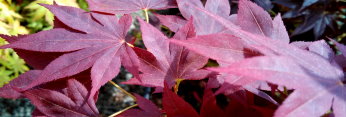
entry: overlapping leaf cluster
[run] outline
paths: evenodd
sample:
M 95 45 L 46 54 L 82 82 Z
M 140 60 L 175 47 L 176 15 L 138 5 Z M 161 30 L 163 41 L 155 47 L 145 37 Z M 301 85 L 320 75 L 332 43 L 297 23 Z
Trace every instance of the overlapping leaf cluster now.
M 321 116 L 325 114 L 333 114 L 338 117 L 346 117 L 346 92 L 344 71 L 346 66 L 346 47 L 332 40 L 341 54 L 336 54 L 324 40 L 313 42 L 291 42 L 280 15 L 272 19 L 269 14 L 260 7 L 247 0 L 240 0 L 237 14 L 230 15 L 229 0 L 209 0 L 204 4 L 199 0 L 117 0 L 113 1 L 99 0 L 88 0 L 91 12 L 86 12 L 80 9 L 55 5 L 42 5 L 49 9 L 56 17 L 53 29 L 30 35 L 22 35 L 17 37 L 1 36 L 11 43 L 0 48 L 13 48 L 34 70 L 28 71 L 0 89 L 0 96 L 7 98 L 29 98 L 36 107 L 33 116 L 99 116 L 95 104 L 99 88 L 117 75 L 121 65 L 135 76 L 125 84 L 131 84 L 154 87 L 157 94 L 163 92 L 162 105 L 162 111 L 151 102 L 137 95 L 136 97 L 139 108 L 126 111 L 118 116 L 187 116 L 191 117 L 204 116 L 310 116 Z M 140 10 L 176 8 L 180 10 L 182 16 L 156 15 L 165 26 L 175 32 L 174 37 L 167 37 L 160 30 L 138 18 L 144 44 L 146 49 L 138 48 L 128 42 L 127 33 L 132 23 L 132 17 L 126 14 Z M 198 111 L 171 90 L 177 91 L 179 84 L 184 80 L 200 80 L 207 79 L 203 97 L 194 96 L 202 103 Z M 280 104 L 274 95 L 270 95 L 265 92 L 276 92 L 288 95 L 287 90 L 294 91 Z M 257 102 L 253 102 L 255 96 L 263 98 L 270 106 L 260 106 Z M 229 100 L 224 104 L 220 104 L 216 98 L 217 94 L 223 94 Z M 217 60 L 219 67 L 205 67 L 209 59 Z M 114 15 L 121 15 L 120 19 Z

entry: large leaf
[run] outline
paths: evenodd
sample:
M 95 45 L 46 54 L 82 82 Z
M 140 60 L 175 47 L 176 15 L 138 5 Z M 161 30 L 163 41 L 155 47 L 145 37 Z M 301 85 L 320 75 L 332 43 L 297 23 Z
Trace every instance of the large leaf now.
M 120 66 L 120 61 L 125 64 L 122 64 L 136 75 L 138 63 L 137 57 L 132 49 L 128 47 L 124 39 L 131 24 L 131 16 L 125 15 L 118 20 L 115 15 L 103 15 L 87 13 L 80 9 L 69 7 L 65 7 L 53 5 L 43 5 L 52 11 L 61 22 L 69 26 L 64 28 L 58 28 L 41 32 L 23 37 L 17 41 L 3 47 L 1 48 L 12 48 L 43 52 L 68 52 L 48 64 L 44 69 L 36 80 L 22 90 L 25 90 L 35 86 L 79 73 L 90 68 L 91 68 L 91 75 L 93 88 L 90 96 L 93 96 L 98 89 L 105 83 L 113 78 L 118 74 Z

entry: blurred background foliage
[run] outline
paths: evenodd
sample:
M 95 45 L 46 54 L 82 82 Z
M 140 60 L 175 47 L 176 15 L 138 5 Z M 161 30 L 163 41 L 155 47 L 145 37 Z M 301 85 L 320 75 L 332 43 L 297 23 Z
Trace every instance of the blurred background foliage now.
M 266 10 L 273 16 L 281 13 L 283 17 L 287 29 L 290 34 L 292 41 L 311 41 L 328 37 L 332 38 L 342 43 L 346 44 L 346 0 L 251 0 Z M 51 4 L 55 1 L 56 4 L 81 8 L 87 11 L 88 5 L 84 0 L 0 0 L 0 34 L 5 35 L 15 35 L 35 33 L 44 30 L 48 30 L 52 28 L 54 18 L 53 14 L 43 7 L 38 3 Z M 5 50 L 0 50 L 0 87 L 19 75 L 29 70 L 30 67 L 26 65 L 24 61 L 11 49 L 7 49 Z M 132 101 L 126 101 L 126 96 L 122 96 L 117 89 L 107 83 L 100 91 L 99 101 L 96 103 L 102 115 L 108 115 L 132 104 Z M 11 100 L 0 98 L 0 117 L 5 117 L 18 116 L 23 117 L 30 116 L 33 106 L 29 103 L 27 99 Z M 146 88 L 129 85 L 121 85 L 124 89 L 144 95 L 146 95 L 151 92 L 150 88 Z M 178 9 L 170 9 L 160 11 L 152 10 L 150 11 L 168 15 L 181 15 Z M 129 79 L 126 75 L 130 75 L 123 68 L 122 71 L 118 77 L 113 81 L 120 82 Z M 138 28 L 138 24 L 135 23 L 130 34 L 136 38 L 141 38 L 141 34 Z M 232 13 L 237 12 L 237 6 L 238 0 L 230 0 L 230 4 L 232 5 Z M 149 22 L 159 28 L 159 21 L 151 14 Z M 173 33 L 161 26 L 161 29 L 167 34 L 172 35 Z M 0 38 L 0 45 L 6 44 L 7 42 Z M 194 90 L 199 90 L 198 85 L 192 89 L 189 84 L 189 89 Z M 181 91 L 182 95 L 192 91 Z M 150 98 L 155 100 L 155 97 L 161 97 L 155 95 Z M 142 12 L 138 12 L 136 16 L 140 15 Z M 205 3 L 207 0 L 200 0 Z M 139 46 L 143 46 L 141 43 Z M 148 98 L 150 96 L 144 96 Z
M 346 42 L 345 37 L 346 39 L 346 0 L 251 0 L 253 1 L 272 14 L 272 16 L 277 15 L 275 14 L 281 13 L 285 24 L 290 34 L 292 41 L 312 41 L 317 40 L 328 37 L 333 38 L 338 41 L 345 44 Z
M 9 35 L 16 35 L 33 33 L 44 30 L 50 30 L 53 26 L 54 15 L 47 9 L 39 5 L 40 3 L 45 4 L 53 4 L 53 0 L 18 0 L 14 1 L 10 0 L 0 0 L 0 34 Z M 14 78 L 18 77 L 20 74 L 25 72 L 29 70 L 29 68 L 22 59 L 20 59 L 16 53 L 11 49 L 7 49 L 3 50 L 0 50 L 0 87 L 7 83 Z M 55 0 L 56 4 L 66 6 L 79 7 L 77 0 Z M 0 39 L 0 45 L 7 44 L 7 43 L 4 39 Z M 82 0 L 78 0 L 80 4 Z M 83 5 L 85 9 L 85 1 Z

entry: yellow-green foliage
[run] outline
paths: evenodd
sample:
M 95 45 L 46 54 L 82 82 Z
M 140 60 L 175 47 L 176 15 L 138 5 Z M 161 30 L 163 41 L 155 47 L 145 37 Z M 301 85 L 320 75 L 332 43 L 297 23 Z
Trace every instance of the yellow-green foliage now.
M 19 75 L 20 74 L 30 69 L 25 65 L 25 62 L 21 59 L 18 56 L 12 49 L 6 49 L 4 50 L 0 50 L 0 87 L 2 86 L 14 78 L 18 77 Z M 0 34 L 11 35 L 23 34 L 27 34 L 29 32 L 25 27 L 20 25 L 20 21 L 23 17 L 21 15 L 15 12 L 15 6 L 11 4 L 11 0 L 0 0 Z M 6 41 L 0 38 L 0 45 L 3 45 L 7 43 Z
M 47 9 L 39 5 L 39 3 L 48 4 L 53 4 L 53 0 L 35 0 L 26 6 L 24 7 L 24 11 L 28 12 L 25 15 L 25 16 L 28 23 L 28 27 L 33 30 L 32 31 L 32 32 L 36 32 L 42 30 L 47 30 L 51 29 L 53 25 L 54 15 Z M 78 7 L 76 0 L 54 0 L 58 5 L 77 7 Z
M 23 17 L 19 14 L 15 12 L 15 6 L 11 4 L 11 0 L 0 0 L 0 34 L 12 35 L 21 34 L 27 34 L 28 32 L 28 31 L 25 27 L 20 25 L 20 21 L 22 18 Z
M 6 49 L 4 50 L 0 50 L 0 87 L 7 83 L 14 78 L 18 77 L 20 74 L 25 72 L 29 70 L 29 69 L 25 64 L 24 60 L 20 58 L 19 57 L 12 49 Z M 0 45 L 6 44 L 6 41 L 0 38 Z
M 30 32 L 35 32 L 43 30 L 47 30 L 52 28 L 54 18 L 53 14 L 43 7 L 38 4 L 39 3 L 49 4 L 53 4 L 53 0 L 41 0 L 29 1 L 31 2 L 26 1 L 26 6 L 21 6 L 17 4 L 12 3 L 12 0 L 0 0 L 0 34 L 10 35 L 27 34 Z M 11 49 L 7 49 L 5 50 L 0 50 L 0 87 L 7 83 L 14 78 L 18 77 L 22 73 L 28 71 L 29 69 L 25 64 L 24 60 L 23 60 Z M 76 0 L 54 0 L 59 5 L 78 7 Z M 0 45 L 3 45 L 7 43 L 6 41 L 0 38 Z M 26 27 L 21 25 L 21 22 L 25 22 L 27 24 Z M 22 14 L 21 14 L 15 11 L 22 11 Z

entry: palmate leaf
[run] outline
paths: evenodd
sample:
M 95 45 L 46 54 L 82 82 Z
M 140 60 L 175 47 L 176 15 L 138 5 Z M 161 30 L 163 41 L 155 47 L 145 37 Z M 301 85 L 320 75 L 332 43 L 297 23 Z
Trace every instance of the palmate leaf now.
M 336 116 L 341 117 L 345 115 L 345 100 L 346 98 L 344 94 L 345 86 L 343 82 L 345 80 L 342 70 L 332 65 L 325 59 L 320 56 L 284 43 L 279 41 L 271 40 L 259 35 L 252 34 L 242 30 L 227 20 L 197 7 L 193 7 L 203 12 L 207 13 L 210 18 L 214 18 L 225 26 L 231 31 L 237 36 L 243 39 L 263 46 L 269 49 L 279 55 L 278 57 L 273 56 L 263 57 L 256 57 L 252 59 L 246 59 L 237 63 L 235 63 L 228 67 L 222 70 L 222 69 L 216 70 L 231 73 L 237 73 L 237 75 L 242 75 L 251 76 L 256 79 L 267 80 L 275 83 L 292 87 L 296 89 L 295 95 L 300 95 L 296 97 L 294 95 L 286 99 L 291 103 L 284 103 L 275 114 L 278 116 L 284 115 L 295 116 L 307 115 L 312 116 L 319 116 L 328 111 L 331 105 L 333 105 L 333 109 Z M 307 98 L 302 92 L 308 93 Z M 245 67 L 248 70 L 241 70 Z M 297 100 L 292 102 L 289 100 Z M 312 58 L 310 59 L 304 59 L 306 58 Z
M 140 10 L 149 9 L 162 9 L 175 8 L 176 6 L 176 4 L 174 0 L 87 0 L 90 5 L 89 8 L 91 11 L 108 13 L 115 14 L 125 14 L 135 12 Z
M 33 89 L 24 92 L 25 97 L 29 98 L 31 101 L 41 113 L 47 116 L 66 116 L 77 117 L 86 116 L 84 117 L 91 116 L 98 116 L 98 111 L 96 107 L 95 103 L 93 99 L 88 99 L 88 90 L 78 81 L 74 79 L 69 79 L 71 80 L 68 80 L 66 91 L 63 93 L 54 90 L 41 88 Z
M 181 79 L 193 79 L 197 80 L 205 78 L 210 72 L 205 70 L 199 70 L 207 63 L 208 59 L 193 52 L 188 50 L 183 47 L 168 43 L 171 40 L 185 40 L 190 37 L 194 37 L 195 33 L 193 25 L 191 20 L 175 34 L 173 38 L 169 39 L 165 36 L 158 30 L 154 27 L 152 25 L 148 24 L 141 20 L 139 20 L 141 25 L 141 29 L 144 43 L 147 49 L 150 53 L 142 51 L 138 51 L 139 57 L 141 59 L 140 64 L 140 69 L 143 73 L 139 79 L 132 79 L 126 82 L 128 84 L 135 84 L 154 87 L 158 87 L 162 89 L 165 82 L 171 87 L 175 84 L 176 80 Z
M 46 84 L 41 85 L 29 90 L 22 91 L 18 88 L 24 87 L 29 84 L 36 81 L 42 70 L 32 70 L 23 74 L 19 77 L 13 80 L 8 84 L 0 88 L 1 97 L 14 99 L 21 98 L 29 98 L 32 104 L 36 106 L 36 110 L 32 113 L 34 117 L 35 116 L 94 116 L 98 116 L 98 111 L 96 107 L 95 102 L 97 100 L 97 96 L 92 98 L 88 98 L 89 93 L 91 88 L 90 84 L 91 80 L 90 77 L 90 73 L 86 74 L 86 72 L 81 73 L 72 77 L 62 79 Z
M 48 64 L 43 70 L 37 79 L 37 81 L 30 84 L 21 90 L 25 90 L 41 84 L 62 78 L 74 75 L 90 68 L 91 68 L 91 76 L 93 89 L 90 96 L 93 96 L 98 89 L 104 84 L 118 74 L 121 63 L 131 72 L 133 72 L 136 77 L 138 64 L 138 58 L 132 49 L 126 43 L 124 39 L 131 24 L 131 16 L 125 15 L 118 20 L 115 15 L 102 15 L 85 12 L 80 9 L 69 7 L 65 7 L 53 5 L 43 5 L 51 10 L 62 23 L 69 26 L 62 28 L 57 28 L 50 30 L 41 32 L 31 35 L 18 37 L 18 40 L 8 45 L 3 46 L 2 48 L 12 48 L 19 49 L 42 52 L 67 52 Z

